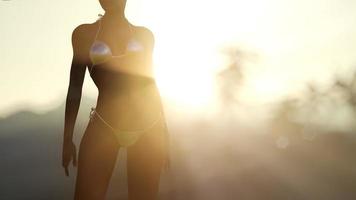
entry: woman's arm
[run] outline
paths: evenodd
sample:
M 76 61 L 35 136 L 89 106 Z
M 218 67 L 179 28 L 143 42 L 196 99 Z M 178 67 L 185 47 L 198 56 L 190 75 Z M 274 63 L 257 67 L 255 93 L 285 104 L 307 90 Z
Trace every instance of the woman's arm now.
M 80 48 L 81 44 L 80 39 L 81 26 L 79 26 L 72 32 L 72 38 L 73 56 L 71 65 L 69 85 L 68 88 L 66 100 L 65 116 L 64 137 L 64 141 L 72 141 L 73 131 L 74 127 L 82 95 L 82 88 L 85 75 L 86 66 L 84 60 L 84 55 Z
M 143 48 L 142 50 L 127 53 L 122 56 L 110 59 L 108 62 L 110 66 L 115 66 L 115 70 L 116 70 L 130 74 L 144 76 L 152 78 L 154 77 L 154 73 L 152 61 L 152 57 L 154 45 L 154 35 L 150 30 L 146 28 L 142 28 L 141 36 L 139 41 Z
M 65 116 L 64 128 L 63 143 L 62 161 L 62 165 L 65 169 L 66 176 L 69 176 L 68 165 L 73 158 L 73 165 L 76 166 L 76 150 L 75 146 L 73 142 L 73 133 L 81 99 L 83 82 L 85 75 L 86 65 L 84 61 L 85 59 L 84 54 L 81 49 L 82 46 L 81 37 L 80 38 L 81 33 L 82 25 L 73 30 L 72 37 L 73 56 L 71 65 L 69 85 L 66 99 Z

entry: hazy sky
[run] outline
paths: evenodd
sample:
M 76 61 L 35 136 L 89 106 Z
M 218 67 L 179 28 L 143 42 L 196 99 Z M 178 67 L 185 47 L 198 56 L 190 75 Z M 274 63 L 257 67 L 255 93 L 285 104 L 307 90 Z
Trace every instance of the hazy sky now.
M 199 104 L 210 98 L 213 85 L 213 77 L 222 62 L 217 52 L 223 45 L 234 44 L 255 52 L 261 57 L 258 61 L 250 63 L 251 67 L 245 72 L 249 79 L 246 95 L 258 99 L 269 99 L 275 96 L 300 90 L 305 80 L 314 80 L 327 83 L 333 73 L 347 74 L 356 63 L 356 0 L 252 0 L 248 1 L 236 0 L 209 1 L 205 0 L 149 0 L 128 0 L 126 13 L 129 20 L 134 24 L 147 26 L 154 32 L 156 41 L 154 56 L 158 81 L 163 97 L 183 103 Z M 98 13 L 104 14 L 97 0 L 56 1 L 40 0 L 14 0 L 10 1 L 0 1 L 0 59 L 0 116 L 5 116 L 14 111 L 28 106 L 35 110 L 43 111 L 57 105 L 64 100 L 68 86 L 70 65 L 72 57 L 71 40 L 71 32 L 78 24 L 95 22 Z M 96 97 L 97 92 L 87 72 L 83 94 Z

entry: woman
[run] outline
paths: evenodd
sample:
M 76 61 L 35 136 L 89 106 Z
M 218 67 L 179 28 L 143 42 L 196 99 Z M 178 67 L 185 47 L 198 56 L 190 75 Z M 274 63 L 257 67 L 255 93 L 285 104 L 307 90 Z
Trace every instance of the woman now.
M 91 110 L 90 119 L 80 144 L 78 159 L 78 168 L 75 189 L 74 200 L 104 200 L 116 161 L 117 155 L 121 146 L 127 148 L 127 168 L 129 200 L 152 200 L 157 198 L 161 171 L 164 166 L 168 167 L 168 133 L 165 123 L 160 96 L 153 76 L 152 63 L 152 55 L 154 43 L 153 33 L 145 27 L 134 26 L 129 23 L 125 17 L 124 12 L 126 0 L 98 0 L 106 13 L 93 24 L 83 24 L 76 27 L 72 34 L 73 57 L 70 74 L 70 80 L 66 102 L 62 162 L 66 175 L 69 176 L 68 167 L 69 163 L 73 160 L 73 166 L 77 166 L 76 153 L 76 148 L 73 142 L 73 131 L 81 98 L 82 87 L 87 66 L 91 77 L 99 91 L 96 107 Z

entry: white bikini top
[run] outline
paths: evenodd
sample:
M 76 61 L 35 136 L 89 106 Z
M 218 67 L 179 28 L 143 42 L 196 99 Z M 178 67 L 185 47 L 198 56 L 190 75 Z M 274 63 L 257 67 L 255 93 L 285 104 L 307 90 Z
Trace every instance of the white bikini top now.
M 131 33 L 131 38 L 128 43 L 126 47 L 126 49 L 124 53 L 120 55 L 112 55 L 112 52 L 110 48 L 105 42 L 98 40 L 97 39 L 99 32 L 101 28 L 101 21 L 102 19 L 100 17 L 99 22 L 99 26 L 93 43 L 91 46 L 89 54 L 92 65 L 89 71 L 89 73 L 90 73 L 94 65 L 101 64 L 114 57 L 120 57 L 124 56 L 127 52 L 134 52 L 141 51 L 144 49 L 142 44 L 132 37 L 133 33 L 132 27 L 133 26 L 129 25 L 130 35 Z

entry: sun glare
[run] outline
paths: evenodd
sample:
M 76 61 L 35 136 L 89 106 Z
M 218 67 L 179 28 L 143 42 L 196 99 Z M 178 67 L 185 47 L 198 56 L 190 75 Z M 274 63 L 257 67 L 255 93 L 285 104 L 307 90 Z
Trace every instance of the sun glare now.
M 209 61 L 199 61 L 199 57 L 204 55 L 194 55 L 197 57 L 189 58 L 185 54 L 185 59 L 179 58 L 178 53 L 174 53 L 170 52 L 169 54 L 165 54 L 157 55 L 161 58 L 156 60 L 156 74 L 158 85 L 162 95 L 169 100 L 182 105 L 195 108 L 200 108 L 208 106 L 213 99 L 213 93 L 214 75 L 211 64 Z M 176 49 L 174 50 L 183 52 L 185 49 Z
M 172 2 L 172 5 L 160 0 L 156 0 L 154 4 L 150 4 L 144 5 L 147 10 L 154 10 L 146 24 L 152 29 L 155 35 L 155 48 L 154 52 L 155 72 L 159 89 L 163 97 L 179 105 L 188 106 L 194 109 L 205 108 L 209 107 L 214 100 L 215 77 L 217 73 L 224 65 L 225 60 L 221 59 L 221 48 L 223 44 L 229 44 L 229 40 L 236 37 L 236 30 L 242 27 L 231 24 L 237 20 L 241 22 L 245 26 L 256 18 L 239 17 L 246 13 L 235 12 L 234 9 L 239 8 L 239 5 L 229 6 L 231 2 L 227 4 L 217 4 L 212 2 L 200 1 L 195 2 L 187 1 Z M 245 38 L 250 32 L 238 35 Z M 240 5 L 246 6 L 246 2 Z M 165 9 L 160 9 L 163 5 Z
M 157 43 L 154 56 L 155 68 L 155 72 L 159 89 L 160 89 L 162 96 L 175 103 L 187 107 L 187 106 L 194 109 L 205 108 L 213 101 L 214 93 L 214 75 L 219 62 L 219 58 L 213 47 L 207 47 L 207 45 L 194 38 L 185 37 L 180 40 L 172 41 L 170 38 L 162 36 L 157 38 Z

